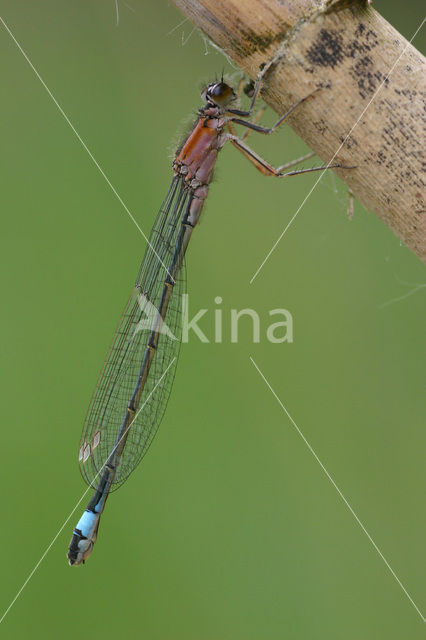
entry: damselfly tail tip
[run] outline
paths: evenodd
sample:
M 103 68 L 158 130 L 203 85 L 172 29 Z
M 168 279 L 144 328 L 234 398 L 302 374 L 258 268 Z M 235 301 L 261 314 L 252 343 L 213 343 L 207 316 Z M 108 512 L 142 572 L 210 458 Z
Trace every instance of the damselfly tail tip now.
M 85 512 L 74 530 L 69 546 L 67 554 L 68 561 L 70 566 L 76 566 L 85 562 L 91 553 L 97 536 L 97 529 L 99 522 L 100 514 L 95 514 L 88 510 L 85 510 Z
M 73 566 L 75 564 L 75 560 L 71 557 L 70 556 L 69 552 L 68 551 L 67 556 L 69 566 Z
M 77 566 L 81 564 L 85 564 L 86 560 L 92 551 L 93 547 L 93 543 L 91 540 L 83 539 L 79 535 L 74 533 L 72 538 L 70 544 L 67 554 L 68 562 L 69 566 Z

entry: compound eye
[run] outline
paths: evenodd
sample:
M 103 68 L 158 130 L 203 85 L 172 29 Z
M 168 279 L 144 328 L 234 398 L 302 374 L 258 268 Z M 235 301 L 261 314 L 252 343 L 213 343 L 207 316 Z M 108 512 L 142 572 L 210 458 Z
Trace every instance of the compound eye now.
M 212 86 L 209 93 L 212 97 L 216 98 L 222 96 L 222 95 L 226 90 L 228 88 L 226 84 L 222 82 L 221 82 Z
M 208 96 L 211 100 L 217 104 L 225 104 L 234 98 L 234 91 L 230 86 L 223 82 L 219 82 L 212 85 L 208 88 Z

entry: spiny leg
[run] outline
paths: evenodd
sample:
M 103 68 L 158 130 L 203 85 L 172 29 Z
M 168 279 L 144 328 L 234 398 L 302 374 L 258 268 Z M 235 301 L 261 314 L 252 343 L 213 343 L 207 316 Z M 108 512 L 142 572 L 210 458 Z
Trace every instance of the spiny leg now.
M 315 154 L 311 153 L 303 157 L 290 162 L 277 168 L 274 167 L 260 156 L 246 144 L 243 140 L 232 134 L 228 134 L 228 139 L 254 166 L 264 175 L 269 175 L 277 177 L 286 177 L 318 171 L 322 171 L 333 168 L 351 169 L 356 167 L 350 167 L 339 164 L 326 165 L 284 173 L 282 173 L 283 170 L 311 157 Z
M 263 69 L 262 69 L 254 86 L 251 97 L 251 102 L 248 110 L 232 109 L 228 109 L 227 112 L 240 117 L 246 118 L 251 116 L 260 93 L 261 88 L 265 77 L 270 68 L 276 64 L 275 60 L 266 64 Z M 237 91 L 237 95 L 240 95 L 242 88 L 244 84 L 244 76 L 240 81 Z
M 235 117 L 231 117 L 226 124 L 230 132 L 227 137 L 231 142 L 259 171 L 265 175 L 272 175 L 276 177 L 285 177 L 318 171 L 322 171 L 333 168 L 351 169 L 357 167 L 351 166 L 344 166 L 338 163 L 294 171 L 292 172 L 282 173 L 283 170 L 290 168 L 315 155 L 313 152 L 275 168 L 250 148 L 245 142 L 251 130 L 268 135 L 274 132 L 292 113 L 299 106 L 318 91 L 322 87 L 319 87 L 297 102 L 284 114 L 279 119 L 272 127 L 268 128 L 256 124 L 258 120 L 264 111 L 266 107 L 261 107 L 252 122 Z M 270 62 L 262 71 L 253 89 L 251 103 L 248 110 L 227 109 L 227 112 L 233 116 L 239 116 L 246 118 L 251 115 L 260 92 L 261 86 L 266 74 L 276 62 Z M 237 137 L 233 124 L 240 124 L 248 129 L 241 138 Z M 242 77 L 238 87 L 238 95 L 240 95 L 244 81 Z
M 285 113 L 281 116 L 277 122 L 271 127 L 265 127 L 258 125 L 254 122 L 247 121 L 243 119 L 233 117 L 232 116 L 228 122 L 228 127 L 232 121 L 232 123 L 241 125 L 247 128 L 262 134 L 268 135 L 272 133 L 277 130 L 280 126 L 293 112 L 298 107 L 304 102 L 318 91 L 318 89 L 314 90 L 314 91 L 298 101 Z M 234 113 L 234 110 L 228 110 L 229 113 Z
M 282 171 L 298 164 L 314 156 L 314 151 L 301 157 L 287 163 L 277 168 L 278 173 Z M 263 133 L 267 132 L 272 133 L 300 104 L 310 96 L 306 96 L 292 107 L 269 131 L 264 128 L 261 128 Z M 228 128 L 231 134 L 243 142 L 246 140 L 253 129 L 249 125 L 242 136 L 238 137 L 234 128 L 231 123 L 238 119 L 231 118 L 233 119 L 227 123 Z M 258 111 L 250 123 L 252 125 L 256 125 L 266 109 L 266 105 L 263 105 Z M 237 99 L 239 99 L 245 83 L 245 76 L 242 76 L 239 82 L 236 93 L 237 95 Z M 250 93 L 250 97 L 254 97 L 253 96 L 257 87 L 253 86 Z M 244 121 L 236 123 L 244 124 L 248 124 Z
M 251 121 L 252 124 L 256 124 L 259 120 L 265 111 L 266 110 L 266 106 L 262 106 Z M 247 129 L 244 133 L 241 138 L 242 141 L 246 140 L 252 130 L 248 127 Z
M 230 122 L 244 126 L 249 130 L 253 130 L 266 135 L 273 133 L 291 114 L 294 110 L 310 97 L 316 93 L 321 87 L 317 87 L 314 91 L 301 99 L 296 103 L 284 114 L 280 118 L 272 127 L 263 127 L 256 124 L 265 110 L 265 105 L 260 109 L 252 121 L 242 120 L 238 117 L 231 117 L 228 122 L 228 128 L 234 136 L 235 133 Z M 269 71 L 271 67 L 275 65 L 278 61 L 270 61 L 261 71 L 256 82 L 251 81 L 252 86 L 249 91 L 246 91 L 247 95 L 252 99 L 248 110 L 232 109 L 227 109 L 227 113 L 233 116 L 239 116 L 243 118 L 247 118 L 251 116 L 260 93 L 261 88 L 265 77 Z M 237 98 L 239 99 L 244 86 L 245 78 L 243 75 L 239 82 L 237 90 Z M 251 131 L 248 131 L 240 138 L 245 141 Z M 246 88 L 250 85 L 247 83 Z
M 236 98 L 238 102 L 240 100 L 243 89 L 246 94 L 251 98 L 254 96 L 254 82 L 249 94 L 246 89 L 252 81 L 249 83 L 247 83 L 247 79 L 245 75 L 242 75 L 238 84 L 236 91 Z M 264 104 L 258 111 L 254 117 L 251 122 L 253 123 L 257 123 L 263 114 L 267 107 Z M 247 139 L 247 138 L 250 133 L 250 129 L 247 130 L 242 137 L 243 140 Z M 230 125 L 229 127 L 230 131 L 235 135 L 237 134 Z
M 315 152 L 311 152 L 299 158 L 298 158 L 278 167 L 277 171 L 281 173 L 284 170 L 292 167 L 311 158 L 316 155 Z M 244 140 L 244 138 L 241 139 Z
M 255 124 L 261 117 L 266 109 L 266 106 L 262 106 L 259 110 L 254 117 L 251 122 Z M 238 137 L 234 128 L 231 122 L 227 121 L 227 126 L 230 132 L 236 137 Z M 246 140 L 252 130 L 249 127 L 244 133 L 240 139 L 244 141 L 245 140 Z

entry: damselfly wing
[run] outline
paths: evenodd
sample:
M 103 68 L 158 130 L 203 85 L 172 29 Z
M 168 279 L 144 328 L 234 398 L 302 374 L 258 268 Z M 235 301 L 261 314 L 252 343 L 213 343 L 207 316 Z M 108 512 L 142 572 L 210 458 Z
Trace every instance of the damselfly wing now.
M 149 238 L 149 243 L 136 280 L 135 286 L 124 310 L 113 338 L 89 405 L 79 445 L 79 462 L 81 473 L 88 484 L 96 488 L 99 481 L 99 476 L 115 445 L 120 425 L 138 378 L 148 340 L 161 300 L 164 279 L 171 264 L 181 226 L 182 211 L 186 209 L 190 201 L 190 192 L 184 190 L 181 179 L 175 177 L 157 216 Z M 181 314 L 182 296 L 186 288 L 185 268 L 183 263 L 175 279 L 174 291 L 168 306 L 166 319 L 161 328 L 161 336 L 140 400 L 138 410 L 129 430 L 126 444 L 117 467 L 110 491 L 119 487 L 130 475 L 150 446 L 163 416 L 172 387 L 181 344 Z

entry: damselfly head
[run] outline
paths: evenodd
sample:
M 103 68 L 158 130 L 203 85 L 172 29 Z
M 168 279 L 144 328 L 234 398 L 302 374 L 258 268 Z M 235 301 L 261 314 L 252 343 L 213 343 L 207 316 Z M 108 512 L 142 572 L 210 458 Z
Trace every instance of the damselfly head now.
M 223 81 L 216 81 L 218 82 L 211 83 L 204 88 L 201 94 L 202 97 L 205 101 L 221 107 L 225 106 L 231 102 L 236 99 L 236 95 L 232 88 Z

